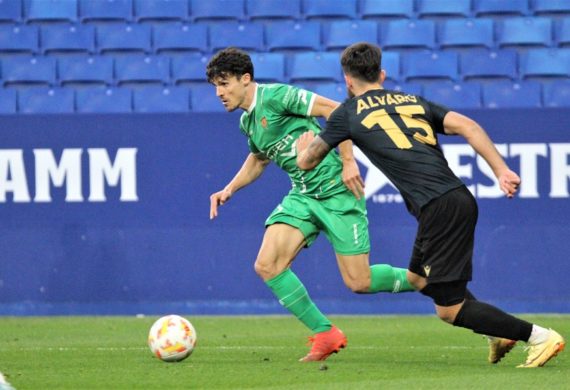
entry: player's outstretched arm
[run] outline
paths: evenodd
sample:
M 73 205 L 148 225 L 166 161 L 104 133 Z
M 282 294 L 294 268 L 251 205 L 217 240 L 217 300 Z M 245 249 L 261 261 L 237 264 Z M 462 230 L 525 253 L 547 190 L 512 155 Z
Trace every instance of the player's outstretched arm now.
M 304 133 L 298 138 L 297 145 L 297 166 L 302 170 L 311 170 L 320 163 L 331 149 L 329 145 L 325 142 L 319 136 L 315 136 L 313 132 L 309 131 Z
M 465 116 L 455 112 L 449 112 L 444 119 L 444 128 L 446 134 L 457 134 L 463 136 L 479 155 L 481 155 L 490 166 L 498 180 L 501 189 L 510 199 L 514 196 L 521 182 L 520 177 L 508 167 L 506 163 L 485 131 L 477 122 Z
M 250 153 L 239 170 L 231 181 L 226 186 L 223 190 L 213 193 L 210 197 L 210 219 L 214 219 L 218 214 L 218 207 L 226 203 L 230 199 L 232 195 L 240 189 L 248 185 L 257 179 L 264 171 L 270 160 L 266 158 L 263 154 L 256 154 Z

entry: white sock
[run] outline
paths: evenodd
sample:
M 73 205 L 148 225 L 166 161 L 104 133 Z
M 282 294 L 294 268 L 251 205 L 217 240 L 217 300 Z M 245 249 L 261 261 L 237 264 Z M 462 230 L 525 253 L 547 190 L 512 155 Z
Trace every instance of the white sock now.
M 534 345 L 539 344 L 546 341 L 548 338 L 549 334 L 549 330 L 541 327 L 537 325 L 533 324 L 532 331 L 528 341 L 529 346 L 530 345 Z

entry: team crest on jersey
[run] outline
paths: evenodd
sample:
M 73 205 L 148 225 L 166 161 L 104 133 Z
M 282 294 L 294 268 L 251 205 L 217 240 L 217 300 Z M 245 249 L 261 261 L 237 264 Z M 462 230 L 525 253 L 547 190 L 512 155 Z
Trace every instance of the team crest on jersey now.
M 262 117 L 261 122 L 260 120 L 261 126 L 265 129 L 267 129 L 268 123 L 266 117 Z

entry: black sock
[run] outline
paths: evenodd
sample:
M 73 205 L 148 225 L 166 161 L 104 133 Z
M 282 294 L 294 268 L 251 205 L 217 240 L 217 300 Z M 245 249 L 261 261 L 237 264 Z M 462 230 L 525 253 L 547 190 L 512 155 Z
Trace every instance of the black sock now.
M 479 301 L 466 300 L 457 315 L 453 325 L 470 329 L 479 334 L 504 338 L 514 340 L 528 341 L 532 330 L 532 324 L 508 314 L 493 306 Z

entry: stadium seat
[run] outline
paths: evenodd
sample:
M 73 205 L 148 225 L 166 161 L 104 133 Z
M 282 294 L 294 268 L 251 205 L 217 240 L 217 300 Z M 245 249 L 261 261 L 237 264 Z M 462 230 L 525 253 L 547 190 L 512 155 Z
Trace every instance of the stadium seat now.
M 96 36 L 99 52 L 103 54 L 138 53 L 151 53 L 151 29 L 149 25 L 133 24 L 111 24 L 109 25 L 98 25 L 96 31 Z
M 417 83 L 401 83 L 395 82 L 391 80 L 384 81 L 383 87 L 388 90 L 392 90 L 400 92 L 404 92 L 408 94 L 419 95 L 423 95 L 423 88 L 421 84 Z
M 225 112 L 225 109 L 219 98 L 216 95 L 216 91 L 215 87 L 209 84 L 205 84 L 190 85 L 191 111 L 196 112 Z
M 221 24 L 214 24 L 210 26 L 210 46 L 212 51 L 216 51 L 230 46 L 234 46 L 249 51 L 264 51 L 263 27 L 261 24 L 245 23 L 223 23 Z
M 329 19 L 333 18 L 338 19 L 356 19 L 356 0 L 331 1 L 329 0 L 302 0 L 302 10 L 306 19 Z
M 436 103 L 444 105 L 452 109 L 464 109 L 479 108 L 482 106 L 481 93 L 481 85 L 478 83 L 467 83 L 445 84 L 440 84 L 432 83 L 424 86 L 423 93 L 425 98 Z
M 206 66 L 209 58 L 204 56 L 190 55 L 172 57 L 171 61 L 172 77 L 172 82 L 176 85 L 181 85 L 189 83 L 194 83 L 198 82 L 203 83 L 206 81 Z
M 91 0 L 80 0 L 79 5 L 79 14 L 81 21 L 86 23 L 93 22 L 97 23 L 108 22 L 128 22 L 133 19 L 133 15 L 132 11 L 133 7 L 132 0 L 99 0 L 95 1 Z
M 554 17 L 559 16 L 570 15 L 570 2 L 566 0 L 531 0 L 532 11 L 534 15 L 543 16 L 549 16 Z
M 9 25 L 0 25 L 0 53 L 18 53 L 33 54 L 38 52 L 39 50 L 38 28 L 36 26 L 16 25 L 7 24 Z
M 305 89 L 307 89 L 319 95 L 338 102 L 342 102 L 347 99 L 348 95 L 347 94 L 346 85 L 343 83 L 338 83 L 326 82 L 324 83 L 315 83 Z
M 430 20 L 392 20 L 381 24 L 381 32 L 380 36 L 383 49 L 433 49 L 435 46 L 435 23 Z
M 562 81 L 564 82 L 548 83 L 544 84 L 543 87 L 544 107 L 570 107 L 570 81 Z
M 546 49 L 532 49 L 520 55 L 520 77 L 524 79 L 541 79 L 562 78 L 566 79 L 570 77 L 570 49 Z
M 43 25 L 40 30 L 40 35 L 41 49 L 44 54 L 59 53 L 95 53 L 95 30 L 93 26 L 80 24 L 68 25 L 59 25 Z
M 292 54 L 289 78 L 291 82 L 329 81 L 336 82 L 342 82 L 340 63 L 338 54 L 327 52 L 305 52 Z
M 151 1 L 147 0 L 134 0 L 134 15 L 136 20 L 140 22 L 153 22 L 176 21 L 188 21 L 189 17 L 189 4 L 188 0 L 155 0 Z
M 244 20 L 245 16 L 245 9 L 244 0 L 191 0 L 191 12 L 192 20 L 199 22 L 206 21 L 204 22 L 220 20 L 233 20 L 237 21 Z
M 254 68 L 254 77 L 257 82 L 266 82 L 281 83 L 285 82 L 285 56 L 280 53 L 252 53 L 250 54 Z
M 189 89 L 182 87 L 144 87 L 146 88 L 135 89 L 133 92 L 133 104 L 134 112 L 149 113 L 170 112 L 168 113 L 179 112 L 189 112 Z
M 8 57 L 2 58 L 2 77 L 4 86 L 15 86 L 38 85 L 50 86 L 55 84 L 56 80 L 56 62 L 53 58 L 42 56 L 38 57 L 21 56 L 17 57 Z
M 521 18 L 507 18 L 498 23 L 497 43 L 501 48 L 512 47 L 536 47 L 540 46 L 547 47 L 552 45 L 552 22 L 549 18 L 539 17 L 529 17 Z
M 441 49 L 457 49 L 466 48 L 470 49 L 477 48 L 484 48 L 491 49 L 494 45 L 494 23 L 492 19 L 478 18 L 452 19 L 442 21 L 439 27 L 438 41 Z
M 22 4 L 21 0 L 0 0 L 0 22 L 18 23 L 22 21 Z
M 159 54 L 164 53 L 168 53 L 201 52 L 203 53 L 208 51 L 208 37 L 207 26 L 202 24 L 161 24 L 153 26 L 153 40 L 155 52 Z
M 321 40 L 321 27 L 319 22 L 293 22 L 287 21 L 285 22 L 276 22 L 267 24 L 265 28 L 267 44 L 267 49 L 270 51 L 283 50 L 281 51 L 294 50 L 312 50 L 316 51 L 320 50 Z
M 17 93 L 15 89 L 0 88 L 0 114 L 13 114 L 17 112 Z
M 360 12 L 363 19 L 385 19 L 408 18 L 414 18 L 414 0 L 400 0 L 396 1 L 390 0 L 361 0 L 360 7 Z
M 541 84 L 533 81 L 517 82 L 502 81 L 500 82 L 483 84 L 483 103 L 484 107 L 497 109 L 506 108 L 526 108 L 541 107 Z
M 41 113 L 55 113 L 59 114 L 66 113 L 74 113 L 74 92 L 72 89 L 58 88 L 27 88 L 18 91 L 18 104 L 19 112 L 24 114 Z
M 109 86 L 114 83 L 113 72 L 113 58 L 106 56 L 72 56 L 58 59 L 58 73 L 60 83 L 65 86 L 70 85 L 79 86 L 90 85 Z
M 492 51 L 488 53 L 467 52 L 460 54 L 460 72 L 464 80 L 494 81 L 498 79 L 504 79 L 513 80 L 518 77 L 517 64 L 517 56 L 516 52 L 508 50 L 502 50 L 498 51 Z
M 407 82 L 414 80 L 419 81 L 444 80 L 453 81 L 458 79 L 458 71 L 459 67 L 457 54 L 452 52 L 435 52 L 431 53 L 417 52 L 407 53 L 403 58 L 403 77 Z
M 24 0 L 24 16 L 28 23 L 32 23 L 37 22 L 41 23 L 46 22 L 73 22 L 77 21 L 78 7 L 77 0 Z
M 130 89 L 126 88 L 85 88 L 76 90 L 76 111 L 79 113 L 128 113 L 132 112 L 132 93 Z
M 523 16 L 529 14 L 528 0 L 474 0 L 473 5 L 473 9 L 476 16 L 479 17 L 483 16 L 494 17 Z
M 463 18 L 471 16 L 471 0 L 419 0 L 418 5 L 418 17 L 423 18 L 454 18 L 461 17 Z
M 151 84 L 164 85 L 168 83 L 170 78 L 170 74 L 169 67 L 170 67 L 169 58 L 160 56 L 131 55 L 133 56 L 116 57 L 115 62 L 115 75 L 118 86 L 133 86 Z
M 398 81 L 401 79 L 400 62 L 400 54 L 397 52 L 382 52 L 382 68 L 386 73 L 386 79 L 389 80 Z
M 343 50 L 348 46 L 356 42 L 360 42 L 364 41 L 376 44 L 378 41 L 378 36 L 377 23 L 372 21 L 363 21 L 356 20 L 352 21 L 334 21 L 324 26 L 324 47 L 328 50 Z
M 555 33 L 557 45 L 560 47 L 565 47 L 570 46 L 570 17 L 568 18 L 564 18 L 558 21 L 555 25 Z
M 290 0 L 286 1 L 276 0 L 246 0 L 246 9 L 248 17 L 253 21 L 276 20 L 295 20 L 300 18 L 301 10 L 301 5 L 300 0 Z

